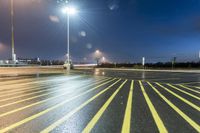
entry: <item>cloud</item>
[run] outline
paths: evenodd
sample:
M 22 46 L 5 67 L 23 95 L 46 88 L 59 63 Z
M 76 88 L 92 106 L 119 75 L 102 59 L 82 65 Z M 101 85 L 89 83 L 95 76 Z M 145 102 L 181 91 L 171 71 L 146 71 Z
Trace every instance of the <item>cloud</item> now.
M 60 21 L 58 17 L 56 16 L 50 15 L 49 17 L 50 21 L 54 22 L 55 23 L 59 23 Z

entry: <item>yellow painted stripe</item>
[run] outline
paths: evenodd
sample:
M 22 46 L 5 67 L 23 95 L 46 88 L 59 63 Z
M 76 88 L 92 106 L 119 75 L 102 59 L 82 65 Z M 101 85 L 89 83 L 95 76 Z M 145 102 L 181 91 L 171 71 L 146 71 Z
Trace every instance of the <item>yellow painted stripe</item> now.
M 3 99 L 6 97 L 12 97 L 16 95 L 19 96 L 21 94 L 28 93 L 34 91 L 39 91 L 44 89 L 45 87 L 46 89 L 45 85 L 39 86 L 35 86 L 34 84 L 34 87 L 24 87 L 24 89 L 22 90 L 16 90 L 9 92 L 11 93 L 7 92 L 4 94 L 0 95 L 0 98 Z M 55 86 L 50 86 L 53 87 Z
M 10 100 L 19 98 L 27 96 L 30 96 L 34 94 L 39 94 L 43 92 L 48 92 L 53 89 L 45 89 L 47 90 L 42 90 L 30 93 L 26 94 L 21 93 L 23 94 L 21 95 L 20 95 L 12 97 L 1 99 L 0 102 L 2 102 Z M 61 88 L 61 90 L 62 90 L 62 89 Z
M 197 89 L 200 89 L 200 87 L 199 86 L 187 85 L 189 87 L 193 87 Z
M 158 83 L 156 83 L 156 84 L 170 93 L 176 97 L 184 102 L 192 107 L 198 111 L 200 111 L 200 107 L 199 107 L 186 99 L 177 94 L 165 87 Z M 148 83 L 149 85 L 149 82 Z
M 149 82 L 149 84 L 158 95 L 172 108 L 184 119 L 195 129 L 198 131 L 196 132 L 200 132 L 200 125 L 199 125 L 189 117 L 177 107 L 164 96 L 151 84 Z
M 31 100 L 45 96 L 49 96 L 48 95 L 56 93 L 63 90 L 66 90 L 66 88 L 60 89 L 58 90 L 54 88 L 54 91 L 53 91 L 46 93 L 38 95 L 31 97 L 16 101 L 7 103 L 2 105 L 0 105 L 0 109 L 1 108 L 9 106 L 23 102 Z M 58 88 L 57 86 L 56 88 Z
M 9 97 L 13 96 L 14 95 L 20 96 L 17 94 L 25 93 L 23 92 L 27 93 L 31 91 L 36 91 L 41 90 L 41 91 L 45 89 L 46 91 L 45 86 L 47 85 L 43 84 L 38 84 L 40 85 L 25 86 L 21 87 L 20 85 L 18 86 L 19 85 L 14 85 L 14 86 L 10 88 L 13 90 L 10 90 L 10 89 L 6 91 L 0 92 L 0 98 Z M 60 82 L 55 83 L 57 84 L 51 85 L 51 88 L 53 89 L 52 87 L 59 87 L 59 85 L 63 85 L 62 84 L 67 82 L 65 81 L 70 81 L 72 79 L 70 79 Z M 5 86 L 1 86 L 3 87 L 7 88 Z M 15 88 L 17 87 L 18 89 Z M 37 83 L 39 83 L 38 81 Z
M 181 87 L 191 91 L 196 93 L 200 94 L 200 91 L 195 90 L 183 85 L 178 85 Z
M 38 102 L 31 104 L 30 104 L 26 106 L 21 107 L 10 111 L 8 111 L 2 114 L 0 114 L 0 118 L 11 114 L 14 113 L 15 113 L 22 110 L 35 106 L 46 102 L 51 100 L 65 95 L 69 93 L 68 92 L 64 92 L 66 93 L 61 93 L 63 94 L 59 95 L 45 99 L 46 100 L 42 100 Z M 86 85 L 80 89 L 83 90 L 84 89 L 98 84 L 102 84 L 102 82 L 108 81 L 106 80 L 101 80 L 94 83 L 95 84 Z M 113 78 L 111 81 L 114 80 Z
M 28 93 L 28 94 L 22 94 L 23 95 L 13 96 L 14 97 L 4 98 L 4 99 L 0 99 L 0 102 L 7 101 L 7 100 L 12 100 L 12 99 L 21 98 L 21 97 L 29 96 L 34 94 L 39 94 L 43 92 L 47 92 L 52 90 L 55 90 L 55 88 L 58 88 L 58 90 L 63 90 L 63 89 L 59 89 L 60 87 L 59 88 L 58 87 L 52 88 L 51 89 L 46 89 L 46 90 L 42 89 L 41 90 L 39 89 L 39 91 L 35 91 L 35 92 L 28 93 L 27 91 L 26 93 Z M 4 96 L 8 96 L 8 95 L 4 95 Z
M 166 84 L 171 87 L 172 87 L 172 88 L 177 90 L 192 97 L 198 100 L 200 100 L 200 97 L 194 95 L 187 92 L 176 87 L 170 84 Z
M 29 76 L 17 76 L 19 77 L 13 76 L 6 77 L 8 76 L 4 77 L 0 77 L 0 82 L 8 81 L 12 80 L 16 80 L 20 79 L 29 78 Z
M 38 80 L 35 78 L 28 78 L 24 79 L 19 79 L 6 81 L 0 82 L 0 85 L 7 85 L 16 84 L 20 84 L 27 83 L 28 82 Z
M 191 82 L 187 83 L 179 83 L 181 84 L 185 84 L 185 85 L 189 84 L 200 83 L 200 82 Z
M 140 86 L 145 99 L 148 105 L 152 115 L 157 126 L 160 133 L 167 133 L 168 132 L 163 123 L 163 122 L 159 116 L 155 108 L 146 92 L 144 88 L 144 86 L 143 86 L 141 81 L 139 81 Z
M 127 104 L 126 107 L 125 114 L 123 122 L 123 124 L 122 128 L 121 133 L 130 133 L 130 131 L 131 125 L 130 127 L 131 123 L 131 119 L 132 105 L 133 90 L 134 88 L 134 82 L 132 79 L 129 93 Z
M 200 89 L 200 87 L 196 86 L 192 86 L 190 87 L 195 87 L 196 89 Z
M 37 84 L 25 85 L 24 86 L 18 85 L 11 85 L 11 87 L 3 86 L 0 87 L 5 88 L 6 88 L 4 92 L 4 90 L 0 92 L 0 97 L 3 97 L 15 94 L 19 94 L 20 93 L 32 91 L 37 90 L 41 90 L 45 88 L 46 84 L 38 84 L 41 82 L 34 82 Z M 60 82 L 55 84 L 60 85 L 65 82 Z M 52 85 L 53 87 L 57 85 Z
M 21 92 L 25 91 L 34 90 L 36 89 L 37 91 L 37 87 L 43 87 L 43 89 L 46 84 L 42 84 L 45 82 L 39 81 L 37 81 L 32 82 L 27 82 L 22 84 L 24 85 L 20 84 L 12 85 L 6 86 L 8 85 L 3 85 L 0 87 L 5 89 L 1 89 L 0 95 L 2 95 L 1 97 L 7 94 L 15 94 L 17 92 Z M 62 82 L 56 83 L 59 84 L 64 83 L 64 81 Z
M 100 118 L 108 107 L 114 98 L 118 93 L 120 90 L 124 85 L 127 81 L 126 79 L 118 88 L 110 97 L 100 109 L 88 124 L 84 129 L 82 132 L 83 133 L 87 133 L 91 132 L 91 131 Z
M 40 78 L 32 77 L 22 77 L 23 79 L 18 78 L 16 79 L 12 79 L 5 81 L 0 81 L 0 85 L 10 86 L 11 85 L 16 84 L 20 85 L 18 84 L 22 85 L 25 84 L 29 84 L 34 83 L 39 81 L 42 82 L 47 82 L 55 80 L 54 79 L 50 77 L 50 79 L 46 77 L 38 77 Z M 60 77 L 56 77 L 55 79 L 62 77 L 64 76 L 58 76 Z M 76 77 L 74 75 L 69 75 L 73 77 L 73 76 Z M 67 79 L 70 77 L 65 78 Z M 30 81 L 32 82 L 29 82 Z
M 1 86 L 1 88 L 7 88 L 5 89 L 1 89 L 0 95 L 2 95 L 1 97 L 7 94 L 15 94 L 17 92 L 23 91 L 22 92 L 33 90 L 38 90 L 38 88 L 37 87 L 43 87 L 43 89 L 46 84 L 42 84 L 44 83 L 53 81 L 54 80 L 49 80 L 47 81 L 39 81 L 24 83 L 23 85 L 19 84 L 15 85 L 12 84 L 8 86 L 4 85 L 5 86 Z M 67 82 L 65 81 L 69 81 L 76 78 L 68 78 L 68 79 L 61 81 L 60 81 L 56 83 L 57 85 L 60 84 Z M 35 86 L 35 84 L 39 86 L 36 87 Z
M 8 80 L 10 81 L 0 82 L 0 85 L 3 85 L 8 87 L 13 85 L 17 85 L 15 84 L 19 85 L 24 86 L 22 85 L 27 85 L 39 82 L 43 83 L 44 82 L 52 81 L 54 79 L 49 79 L 45 77 L 41 77 L 39 78 L 31 77 L 33 78 L 22 79 L 10 80 L 12 81 Z
M 115 83 L 114 83 L 105 89 L 101 91 L 91 98 L 76 108 L 74 109 L 69 113 L 57 121 L 55 122 L 51 125 L 42 131 L 40 132 L 43 133 L 47 133 L 51 131 L 64 122 L 68 119 L 74 114 L 80 110 L 91 102 L 104 93 L 110 89 L 122 79 L 117 80 Z
M 4 133 L 9 131 L 15 128 L 28 122 L 41 116 L 49 112 L 62 106 L 67 103 L 80 97 L 87 94 L 92 91 L 97 89 L 113 81 L 114 80 L 116 79 L 112 79 L 112 80 L 105 82 L 95 87 L 80 94 L 66 100 L 60 103 L 56 104 L 56 105 L 49 108 L 36 114 L 22 120 L 7 127 L 2 129 L 0 129 L 0 133 Z M 119 78 L 118 82 L 120 80 Z

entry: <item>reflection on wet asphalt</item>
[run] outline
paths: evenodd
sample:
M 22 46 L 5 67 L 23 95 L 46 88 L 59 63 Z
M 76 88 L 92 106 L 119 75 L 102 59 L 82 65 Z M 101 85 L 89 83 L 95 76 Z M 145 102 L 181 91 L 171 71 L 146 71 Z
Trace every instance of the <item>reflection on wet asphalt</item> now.
M 6 77 L 0 77 L 0 133 L 8 132 L 25 133 L 51 132 L 59 133 L 64 132 L 66 133 L 71 132 L 75 133 L 79 132 L 116 133 L 121 132 L 126 133 L 130 132 L 137 133 L 171 132 L 182 133 L 193 133 L 200 132 L 200 74 L 173 73 L 157 72 L 138 72 L 99 70 L 89 70 L 73 71 L 67 74 L 52 74 L 22 75 Z

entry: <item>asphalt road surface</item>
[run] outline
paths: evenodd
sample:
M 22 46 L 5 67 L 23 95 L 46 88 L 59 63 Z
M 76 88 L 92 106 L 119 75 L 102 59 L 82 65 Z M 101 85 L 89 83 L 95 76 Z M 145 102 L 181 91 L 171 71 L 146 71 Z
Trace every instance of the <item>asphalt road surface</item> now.
M 90 132 L 95 133 L 154 133 L 160 132 L 164 133 L 168 132 L 173 133 L 196 133 L 200 132 L 200 74 L 190 73 L 149 72 L 111 71 L 105 71 L 96 69 L 96 70 L 73 71 L 67 74 L 46 74 L 6 76 L 0 78 L 0 133 L 8 132 L 11 133 L 44 133 L 48 132 L 59 133 L 77 133 L 81 132 L 86 133 Z

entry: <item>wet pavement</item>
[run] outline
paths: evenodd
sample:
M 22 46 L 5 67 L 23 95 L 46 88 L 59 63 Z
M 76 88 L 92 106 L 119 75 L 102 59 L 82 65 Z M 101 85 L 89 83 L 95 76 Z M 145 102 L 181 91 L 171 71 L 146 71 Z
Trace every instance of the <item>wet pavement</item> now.
M 48 132 L 57 133 L 77 133 L 82 132 L 86 133 L 90 132 L 95 133 L 129 133 L 155 133 L 159 132 L 182 133 L 196 133 L 200 132 L 200 74 L 194 73 L 181 73 L 159 72 L 112 71 L 95 69 L 96 70 L 76 70 L 66 74 L 40 74 L 26 75 L 4 76 L 0 76 L 0 133 L 8 132 L 11 133 L 44 133 Z

